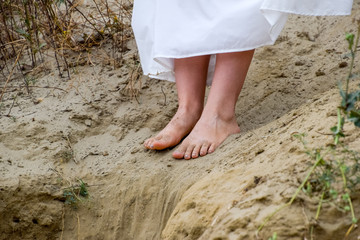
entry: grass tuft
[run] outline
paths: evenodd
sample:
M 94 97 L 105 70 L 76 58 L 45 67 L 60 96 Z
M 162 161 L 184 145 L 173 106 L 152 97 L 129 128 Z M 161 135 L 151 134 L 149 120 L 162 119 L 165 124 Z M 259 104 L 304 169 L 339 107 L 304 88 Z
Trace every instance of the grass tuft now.
M 19 87 L 11 83 L 15 79 L 23 79 L 23 83 L 20 87 L 25 88 L 29 95 L 35 83 L 31 74 L 42 70 L 45 64 L 51 62 L 55 67 L 59 76 L 65 80 L 70 78 L 74 74 L 77 66 L 93 65 L 110 66 L 115 70 L 125 65 L 124 54 L 129 51 L 127 44 L 129 40 L 134 38 L 130 24 L 131 20 L 132 2 L 128 0 L 117 1 L 103 0 L 89 0 L 85 2 L 80 0 L 1 0 L 0 5 L 0 104 L 3 100 L 8 88 Z M 129 69 L 129 83 L 124 90 L 128 95 L 135 96 L 141 87 L 138 83 L 141 75 L 141 70 L 137 66 Z M 138 58 L 134 53 L 135 64 Z M 55 69 L 47 72 L 55 71 Z
M 325 204 L 334 206 L 340 211 L 350 216 L 350 225 L 348 229 L 344 234 L 344 239 L 347 239 L 352 231 L 356 228 L 358 222 L 353 205 L 353 201 L 360 185 L 360 153 L 351 149 L 342 141 L 346 136 L 344 130 L 344 125 L 353 123 L 356 127 L 360 127 L 360 111 L 359 107 L 360 101 L 360 84 L 358 89 L 351 91 L 349 84 L 350 80 L 359 78 L 353 72 L 354 64 L 358 49 L 360 34 L 360 21 L 359 19 L 357 35 L 353 34 L 346 34 L 345 38 L 348 44 L 349 54 L 351 61 L 348 74 L 345 81 L 345 89 L 339 82 L 341 101 L 340 105 L 337 109 L 337 124 L 330 129 L 334 138 L 334 144 L 317 148 L 312 148 L 308 146 L 305 140 L 305 134 L 296 134 L 292 136 L 296 138 L 303 144 L 305 153 L 309 156 L 312 166 L 304 179 L 293 195 L 290 201 L 283 205 L 267 216 L 257 230 L 257 234 L 261 231 L 272 217 L 280 211 L 292 204 L 302 191 L 309 196 L 318 199 L 317 209 L 314 217 L 315 223 L 310 225 L 309 234 L 311 240 L 315 239 L 315 226 L 319 224 L 319 218 L 322 210 Z

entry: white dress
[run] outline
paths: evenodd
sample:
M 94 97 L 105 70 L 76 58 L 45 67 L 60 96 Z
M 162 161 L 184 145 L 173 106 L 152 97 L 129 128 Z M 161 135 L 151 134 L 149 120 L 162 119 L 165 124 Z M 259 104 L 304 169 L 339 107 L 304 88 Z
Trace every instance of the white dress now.
M 234 52 L 249 50 L 274 43 L 285 24 L 289 13 L 309 15 L 346 15 L 350 14 L 353 0 L 135 0 L 133 12 L 132 24 L 144 74 L 154 78 L 175 81 L 174 74 L 174 59 L 204 55 L 212 55 L 210 62 L 207 84 L 211 84 L 212 77 L 216 60 L 215 54 L 219 53 Z

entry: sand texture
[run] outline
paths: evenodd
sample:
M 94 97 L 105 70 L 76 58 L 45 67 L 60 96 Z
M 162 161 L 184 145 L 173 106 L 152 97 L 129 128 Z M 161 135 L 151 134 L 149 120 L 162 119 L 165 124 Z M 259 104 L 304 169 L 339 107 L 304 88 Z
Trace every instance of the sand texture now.
M 276 231 L 280 240 L 309 239 L 309 226 L 314 223 L 317 202 L 302 193 L 292 206 L 278 213 L 265 227 L 258 237 L 255 232 L 266 216 L 290 199 L 309 169 L 309 161 L 301 143 L 291 136 L 295 133 L 307 133 L 308 144 L 314 147 L 334 142 L 329 130 L 336 122 L 336 109 L 340 101 L 337 86 L 338 80 L 344 80 L 348 71 L 343 62 L 349 63 L 345 33 L 357 30 L 352 18 L 360 16 L 360 0 L 355 0 L 352 17 L 307 17 L 291 16 L 275 45 L 257 49 L 236 108 L 237 119 L 242 132 L 227 139 L 213 154 L 190 161 L 175 160 L 170 156 L 173 150 L 151 151 L 144 149 L 143 142 L 163 128 L 175 113 L 177 106 L 176 89 L 174 83 L 141 77 L 141 86 L 128 86 L 129 80 L 136 69 L 134 58 L 137 50 L 134 40 L 128 42 L 124 65 L 118 69 L 104 64 L 77 66 L 71 80 L 60 79 L 50 61 L 45 73 L 39 73 L 36 85 L 57 88 L 33 88 L 31 96 L 24 91 L 14 104 L 10 93 L 3 98 L 7 111 L 12 106 L 11 117 L 0 117 L 0 239 L 59 239 L 178 240 L 207 239 L 228 240 L 267 239 Z M 326 205 L 315 228 L 316 240 L 342 239 L 351 224 L 350 215 L 338 211 L 334 206 Z M 74 209 L 64 203 L 63 189 L 78 183 L 79 178 L 88 184 L 89 198 Z M 360 130 L 347 124 L 345 142 L 355 150 L 360 151 Z M 356 215 L 360 215 L 360 196 L 353 200 Z M 359 240 L 360 232 L 357 227 L 347 239 Z M 359 72 L 359 59 L 355 66 Z

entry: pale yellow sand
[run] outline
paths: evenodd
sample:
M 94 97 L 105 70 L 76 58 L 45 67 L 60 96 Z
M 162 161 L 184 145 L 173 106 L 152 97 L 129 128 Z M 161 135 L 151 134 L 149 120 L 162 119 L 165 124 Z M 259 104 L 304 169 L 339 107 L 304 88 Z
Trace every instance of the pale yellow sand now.
M 68 89 L 68 94 L 57 90 L 35 89 L 34 98 L 44 98 L 36 106 L 25 93 L 11 111 L 17 121 L 4 117 L 0 119 L 0 239 L 87 239 L 161 239 L 236 239 L 255 239 L 255 230 L 266 216 L 289 198 L 304 177 L 308 158 L 301 152 L 302 146 L 290 136 L 295 132 L 307 132 L 309 144 L 315 146 L 332 142 L 332 137 L 318 133 L 330 133 L 329 128 L 336 123 L 336 107 L 340 101 L 336 86 L 338 81 L 345 78 L 348 68 L 339 68 L 340 62 L 350 62 L 342 57 L 347 51 L 343 33 L 357 29 L 351 17 L 302 17 L 292 16 L 275 46 L 258 48 L 236 110 L 237 118 L 243 133 L 230 137 L 214 154 L 191 161 L 177 161 L 171 158 L 171 150 L 156 152 L 145 150 L 142 145 L 143 141 L 164 127 L 176 110 L 176 91 L 173 83 L 143 78 L 141 92 L 137 101 L 119 92 L 126 84 L 126 69 L 113 70 L 110 66 L 78 67 L 71 81 L 59 81 L 55 72 L 38 80 L 38 84 L 50 85 Z M 303 239 L 316 207 L 316 203 L 303 207 L 299 202 L 290 208 L 283 211 L 265 228 L 261 239 L 267 239 L 276 231 L 284 239 Z M 62 191 L 59 176 L 52 169 L 56 169 L 63 177 L 75 182 L 77 177 L 89 184 L 90 201 L 75 211 L 61 203 Z M 327 209 L 322 218 L 331 220 L 321 225 L 317 239 L 341 239 L 348 227 L 350 218 L 332 209 Z M 348 142 L 355 149 L 360 150 L 360 131 L 348 128 Z M 75 160 L 65 161 L 63 153 L 69 150 L 67 135 L 75 155 Z M 136 51 L 134 43 L 130 42 L 126 58 L 131 58 Z M 353 16 L 360 16 L 360 1 L 356 0 Z M 360 230 L 355 230 L 351 239 L 357 239 Z M 357 198 L 355 208 L 359 214 L 359 203 Z

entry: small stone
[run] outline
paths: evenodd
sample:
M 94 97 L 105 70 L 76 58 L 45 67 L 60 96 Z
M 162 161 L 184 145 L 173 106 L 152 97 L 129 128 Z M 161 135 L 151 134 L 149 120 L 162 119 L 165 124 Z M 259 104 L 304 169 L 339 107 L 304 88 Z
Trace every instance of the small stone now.
M 91 127 L 92 123 L 92 120 L 88 119 L 85 120 L 85 125 L 89 127 Z
M 284 74 L 286 73 L 281 73 L 277 75 L 276 78 L 286 78 L 288 77 Z
M 265 151 L 264 149 L 259 149 L 255 154 L 256 156 L 259 155 Z
M 43 98 L 38 98 L 34 100 L 33 101 L 34 104 L 38 104 L 42 102 L 43 100 Z
M 344 68 L 348 66 L 348 63 L 346 62 L 342 62 L 340 63 L 339 64 L 339 68 Z
M 302 66 L 306 63 L 303 61 L 296 61 L 295 64 L 295 66 Z
M 325 72 L 319 69 L 319 70 L 315 72 L 315 75 L 318 76 L 324 76 L 325 74 Z
M 134 147 L 131 151 L 131 152 L 129 153 L 134 154 L 138 152 L 139 152 L 139 148 Z

